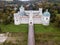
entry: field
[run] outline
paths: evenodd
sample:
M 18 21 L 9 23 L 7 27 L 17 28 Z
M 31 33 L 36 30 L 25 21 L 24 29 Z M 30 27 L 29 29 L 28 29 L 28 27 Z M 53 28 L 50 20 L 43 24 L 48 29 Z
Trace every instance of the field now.
M 2 32 L 27 32 L 28 28 L 27 30 L 28 25 L 26 24 L 22 25 L 24 24 L 18 25 L 11 24 L 5 25 L 2 24 L 0 25 Z
M 0 29 L 1 27 L 2 32 L 28 32 L 28 25 L 26 24 L 17 25 L 11 24 L 6 25 L 0 24 Z M 59 33 L 60 32 L 60 28 L 54 27 L 53 24 L 51 24 L 48 26 L 44 26 L 40 24 L 35 24 L 34 27 L 35 32 L 38 33 L 36 32 L 43 33 Z
M 60 33 L 54 33 L 56 34 L 52 33 L 35 33 L 35 39 L 36 45 L 60 45 Z M 25 33 L 19 32 L 15 33 L 9 33 L 8 38 L 2 45 L 27 45 L 28 41 L 27 38 L 28 40 L 28 34 L 24 32 Z
M 60 28 L 54 27 L 54 25 L 52 24 L 48 25 L 50 26 L 46 26 L 39 24 L 35 24 L 34 26 L 35 32 L 44 33 L 60 33 Z
M 54 27 L 55 26 L 51 24 L 48 26 L 44 26 L 40 24 L 39 25 L 37 24 L 34 25 L 35 35 L 35 39 L 36 45 L 60 45 L 60 28 Z M 8 39 L 2 44 L 0 45 L 27 45 L 28 39 L 27 41 L 28 37 L 28 25 L 26 24 L 17 25 L 17 26 L 13 24 L 6 25 L 0 24 L 0 29 L 1 27 L 2 32 L 10 32 L 8 36 Z M 12 34 L 12 32 L 13 32 L 13 33 Z

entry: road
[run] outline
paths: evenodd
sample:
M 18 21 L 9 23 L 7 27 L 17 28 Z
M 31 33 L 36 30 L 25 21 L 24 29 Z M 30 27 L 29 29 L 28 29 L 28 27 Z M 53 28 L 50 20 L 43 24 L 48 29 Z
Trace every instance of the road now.
M 33 25 L 29 25 L 29 29 L 28 36 L 28 45 L 35 45 L 35 41 L 34 34 L 34 30 Z

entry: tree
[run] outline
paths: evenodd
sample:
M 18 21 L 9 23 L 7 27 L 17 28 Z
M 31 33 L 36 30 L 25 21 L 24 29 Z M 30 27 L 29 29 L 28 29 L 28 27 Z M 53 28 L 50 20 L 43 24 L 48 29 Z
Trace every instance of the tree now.
M 54 23 L 55 22 L 56 14 L 58 14 L 58 10 L 54 10 L 52 9 L 50 10 L 51 16 L 51 22 Z
M 56 16 L 54 24 L 56 27 L 60 27 L 60 14 L 56 14 L 58 15 Z

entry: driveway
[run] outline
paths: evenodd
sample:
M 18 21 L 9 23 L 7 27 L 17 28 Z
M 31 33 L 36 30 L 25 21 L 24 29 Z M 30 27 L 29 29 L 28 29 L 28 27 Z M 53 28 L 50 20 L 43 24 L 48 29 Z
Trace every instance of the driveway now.
M 28 36 L 28 45 L 35 45 L 34 33 L 34 30 L 33 25 L 29 25 L 29 29 Z

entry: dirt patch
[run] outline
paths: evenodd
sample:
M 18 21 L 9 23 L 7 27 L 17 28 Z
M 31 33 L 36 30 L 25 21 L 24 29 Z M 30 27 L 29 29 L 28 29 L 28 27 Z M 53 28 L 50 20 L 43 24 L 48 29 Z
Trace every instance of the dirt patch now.
M 36 41 L 36 45 L 60 45 L 60 34 L 47 33 L 36 33 L 35 35 Z
M 23 32 L 19 33 L 11 33 L 8 35 L 8 39 L 2 44 L 4 45 L 27 45 L 27 33 L 21 33 Z
M 35 37 L 36 45 L 60 45 L 60 34 L 58 33 L 53 34 L 55 33 L 35 33 Z M 17 33 L 11 33 L 8 35 L 8 39 L 1 45 L 27 45 L 28 41 L 27 42 L 28 37 L 28 33 L 19 32 Z

